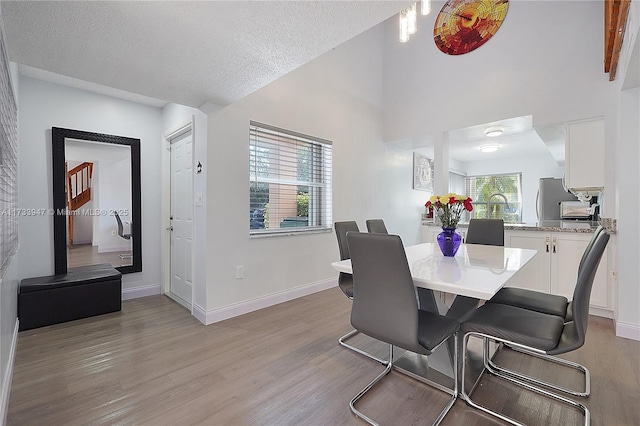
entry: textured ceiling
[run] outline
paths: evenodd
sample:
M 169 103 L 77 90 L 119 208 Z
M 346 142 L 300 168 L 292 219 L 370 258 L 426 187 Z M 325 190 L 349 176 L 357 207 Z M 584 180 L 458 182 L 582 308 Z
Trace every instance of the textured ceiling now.
M 184 1 L 42 1 L 2 1 L 1 7 L 5 28 L 10 60 L 31 67 L 171 102 L 197 107 L 207 102 L 224 105 L 234 102 L 390 17 L 412 2 L 408 1 Z

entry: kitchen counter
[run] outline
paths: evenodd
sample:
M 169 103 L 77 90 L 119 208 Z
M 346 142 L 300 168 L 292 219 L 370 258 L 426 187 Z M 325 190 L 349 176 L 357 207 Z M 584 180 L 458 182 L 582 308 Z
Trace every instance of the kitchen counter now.
M 523 223 L 504 223 L 504 229 L 507 230 L 541 231 L 554 232 L 590 233 L 595 231 L 599 224 L 597 221 L 580 221 L 570 220 L 566 221 L 556 220 L 550 221 Z M 440 224 L 436 225 L 434 222 L 423 220 L 421 225 L 426 226 L 440 227 Z M 458 228 L 467 228 L 469 223 L 461 223 L 458 224 Z

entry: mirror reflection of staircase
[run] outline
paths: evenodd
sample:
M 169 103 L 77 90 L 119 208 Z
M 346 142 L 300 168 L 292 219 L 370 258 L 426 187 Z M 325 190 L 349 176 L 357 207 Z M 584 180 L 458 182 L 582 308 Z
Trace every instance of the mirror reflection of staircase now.
M 76 211 L 91 200 L 91 182 L 93 171 L 93 162 L 83 162 L 67 172 L 66 186 L 69 229 L 68 233 L 69 237 L 69 246 L 73 246 L 74 234 L 74 216 Z
M 79 210 L 92 200 L 92 185 L 91 187 L 94 166 L 94 162 L 83 162 L 69 170 L 66 162 L 66 179 L 65 184 L 68 216 L 68 229 L 67 262 L 69 268 L 104 263 L 109 263 L 116 267 L 121 266 L 127 266 L 132 264 L 132 257 L 129 252 L 124 253 L 114 252 L 110 252 L 100 253 L 97 246 L 81 242 L 74 245 L 74 217 L 79 214 Z

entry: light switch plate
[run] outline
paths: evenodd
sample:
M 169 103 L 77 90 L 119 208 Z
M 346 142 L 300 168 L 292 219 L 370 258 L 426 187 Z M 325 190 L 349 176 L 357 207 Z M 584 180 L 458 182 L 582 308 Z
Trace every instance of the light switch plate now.
M 203 206 L 203 194 L 201 193 L 195 193 L 194 196 L 195 206 Z

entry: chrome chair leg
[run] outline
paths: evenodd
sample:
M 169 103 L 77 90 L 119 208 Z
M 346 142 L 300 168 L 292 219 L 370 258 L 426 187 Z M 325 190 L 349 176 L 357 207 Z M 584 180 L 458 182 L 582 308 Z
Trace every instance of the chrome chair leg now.
M 379 358 L 369 353 L 349 344 L 345 343 L 345 341 L 359 333 L 359 331 L 355 329 L 341 337 L 338 341 L 340 345 L 355 352 L 365 356 L 381 364 L 386 365 L 389 361 Z
M 585 391 L 578 391 L 559 386 L 555 384 L 543 381 L 496 365 L 489 357 L 485 358 L 485 367 L 493 374 L 498 375 L 498 373 L 507 374 L 516 378 L 520 379 L 561 392 L 575 396 L 586 397 L 590 396 L 590 372 L 584 365 L 550 355 L 537 353 L 521 348 L 513 347 L 509 345 L 504 345 L 515 351 L 536 357 L 581 371 L 584 375 L 585 383 Z
M 512 346 L 521 347 L 525 350 L 535 352 L 535 349 L 516 344 L 496 337 L 476 332 L 469 332 L 464 335 L 462 347 L 462 374 L 461 397 L 471 406 L 485 412 L 511 424 L 518 426 L 525 426 L 525 425 L 507 416 L 474 402 L 466 391 L 465 386 L 466 358 L 466 353 L 469 337 L 473 336 L 485 340 L 484 345 L 490 340 Z M 590 422 L 590 412 L 586 406 L 578 402 L 538 387 L 509 375 L 488 370 L 488 372 L 502 378 L 528 390 L 552 398 L 581 410 L 584 414 L 584 425 L 589 426 Z
M 355 408 L 356 402 L 360 399 L 394 369 L 393 360 L 393 345 L 389 345 L 389 361 L 384 363 L 386 366 L 385 370 L 381 373 L 351 400 L 349 405 L 353 414 L 364 420 L 371 425 L 378 426 L 378 423 Z M 441 412 L 432 425 L 438 426 L 452 407 L 457 399 L 459 394 L 458 387 L 458 371 L 457 367 L 458 355 L 458 345 L 456 344 L 454 352 L 454 366 L 453 370 L 454 378 L 454 390 L 445 390 L 453 396 Z M 422 379 L 412 374 L 408 374 L 398 367 L 397 371 L 424 383 L 432 383 L 431 381 Z M 457 341 L 457 335 L 453 335 L 454 341 Z M 443 390 L 439 385 L 435 385 L 437 389 Z
M 351 410 L 353 414 L 360 418 L 364 420 L 368 423 L 374 426 L 379 426 L 379 424 L 355 408 L 355 403 L 367 393 L 371 389 L 378 383 L 388 374 L 390 373 L 393 367 L 393 345 L 389 345 L 389 361 L 385 363 L 387 368 L 381 373 L 352 399 L 349 404 Z

